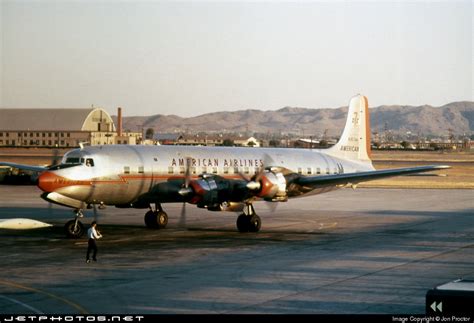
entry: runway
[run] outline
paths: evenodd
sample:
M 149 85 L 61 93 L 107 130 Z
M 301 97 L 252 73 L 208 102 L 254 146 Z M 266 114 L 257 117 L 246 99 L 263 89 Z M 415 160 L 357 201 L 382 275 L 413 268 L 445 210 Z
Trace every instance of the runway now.
M 0 186 L 0 218 L 30 218 L 54 224 L 53 228 L 30 231 L 14 231 L 0 230 L 0 313 L 38 314 L 43 313 L 139 313 L 143 314 L 166 313 L 321 313 L 425 313 L 425 292 L 436 285 L 459 278 L 474 278 L 474 202 L 472 190 L 345 189 L 321 195 L 280 203 L 274 212 L 263 203 L 256 203 L 255 207 L 263 221 L 261 233 L 239 234 L 235 227 L 236 213 L 211 212 L 187 205 L 186 228 L 178 227 L 181 204 L 164 205 L 170 219 L 167 229 L 155 231 L 146 229 L 143 223 L 144 210 L 108 208 L 99 212 L 99 227 L 104 237 L 99 243 L 99 263 L 85 264 L 86 239 L 70 240 L 64 238 L 61 226 L 74 215 L 68 208 L 50 206 L 39 198 L 40 192 L 36 187 Z M 88 225 L 93 219 L 93 212 L 88 209 L 83 222 Z

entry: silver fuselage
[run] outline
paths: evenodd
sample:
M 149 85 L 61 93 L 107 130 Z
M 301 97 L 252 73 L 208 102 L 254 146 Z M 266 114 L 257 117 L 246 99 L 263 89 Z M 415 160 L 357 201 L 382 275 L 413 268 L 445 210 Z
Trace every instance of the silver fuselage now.
M 184 178 L 186 170 L 186 160 L 190 159 L 190 172 L 193 178 L 205 173 L 218 175 L 226 178 L 241 179 L 241 175 L 250 179 L 263 166 L 277 167 L 293 173 L 310 176 L 367 171 L 375 169 L 370 163 L 366 163 L 341 159 L 327 154 L 322 150 L 275 148 L 210 147 L 170 146 L 110 145 L 87 147 L 70 151 L 64 155 L 62 163 L 67 165 L 73 160 L 79 160 L 81 164 L 53 171 L 64 182 L 64 186 L 54 190 L 59 194 L 88 203 L 103 203 L 109 205 L 115 205 L 131 203 L 140 196 L 148 192 L 157 184 L 174 179 Z M 329 191 L 337 187 L 331 186 L 302 191 L 295 188 L 287 193 L 289 197 L 317 194 Z M 93 166 L 86 166 L 86 159 L 92 159 Z

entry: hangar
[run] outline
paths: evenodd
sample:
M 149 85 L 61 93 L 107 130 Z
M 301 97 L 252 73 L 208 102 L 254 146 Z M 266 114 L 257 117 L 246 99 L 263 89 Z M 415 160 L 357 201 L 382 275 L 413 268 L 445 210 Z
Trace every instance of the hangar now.
M 90 108 L 88 109 L 0 109 L 0 146 L 19 147 L 78 147 L 80 143 L 88 143 L 92 145 L 121 144 L 138 144 L 141 140 L 142 133 L 138 132 L 121 133 L 121 121 L 117 130 L 111 117 L 103 108 Z M 119 107 L 119 114 L 121 119 L 121 110 Z

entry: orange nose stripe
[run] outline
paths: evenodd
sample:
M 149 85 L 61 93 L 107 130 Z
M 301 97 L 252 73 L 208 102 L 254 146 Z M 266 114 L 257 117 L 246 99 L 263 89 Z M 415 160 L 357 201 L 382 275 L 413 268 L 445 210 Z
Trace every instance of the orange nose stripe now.
M 53 192 L 60 188 L 75 185 L 91 185 L 91 181 L 71 180 L 48 171 L 41 174 L 38 179 L 38 187 L 45 192 Z

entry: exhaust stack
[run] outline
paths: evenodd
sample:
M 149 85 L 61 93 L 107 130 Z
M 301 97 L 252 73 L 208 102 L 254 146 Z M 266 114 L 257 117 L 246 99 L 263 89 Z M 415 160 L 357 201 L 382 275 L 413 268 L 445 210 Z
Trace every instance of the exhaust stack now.
M 122 136 L 122 108 L 120 107 L 118 107 L 118 111 L 117 130 L 117 134 L 119 137 Z

